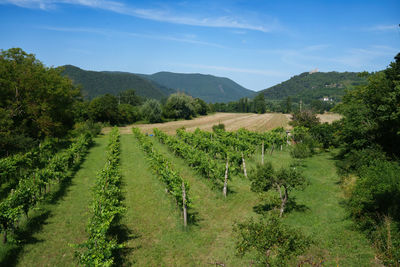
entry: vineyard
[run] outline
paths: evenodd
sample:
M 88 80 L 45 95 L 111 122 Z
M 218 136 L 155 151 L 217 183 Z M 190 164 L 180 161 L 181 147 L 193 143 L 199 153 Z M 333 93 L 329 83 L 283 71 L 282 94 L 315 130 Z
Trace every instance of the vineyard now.
M 243 129 L 232 132 L 220 130 L 210 132 L 197 129 L 190 132 L 179 128 L 173 136 L 155 128 L 154 135 L 143 134 L 137 127 L 132 129 L 133 135 L 120 135 L 118 128 L 113 128 L 108 135 L 93 138 L 88 134 L 81 135 L 64 148 L 55 141 L 42 144 L 37 150 L 25 154 L 5 158 L 0 161 L 1 202 L 0 207 L 0 228 L 3 241 L 0 247 L 0 263 L 6 266 L 107 266 L 132 264 L 136 266 L 202 266 L 222 264 L 226 266 L 249 266 L 252 262 L 252 255 L 238 257 L 235 253 L 235 236 L 232 225 L 246 218 L 261 216 L 256 211 L 260 204 L 259 196 L 250 190 L 250 177 L 256 165 L 271 162 L 275 167 L 290 166 L 290 139 L 283 128 L 258 133 Z M 297 207 L 292 207 L 284 219 L 287 224 L 301 229 L 315 241 L 306 252 L 307 259 L 321 259 L 329 265 L 373 265 L 373 253 L 364 236 L 350 229 L 350 222 L 340 204 L 341 197 L 333 162 L 328 153 L 321 153 L 303 161 L 304 174 L 309 181 L 309 186 L 303 191 L 294 191 Z

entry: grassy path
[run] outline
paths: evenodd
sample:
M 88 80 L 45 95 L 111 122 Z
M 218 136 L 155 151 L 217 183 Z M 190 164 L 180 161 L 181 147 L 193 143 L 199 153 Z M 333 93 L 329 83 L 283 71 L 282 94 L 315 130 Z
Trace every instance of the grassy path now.
M 137 142 L 132 135 L 122 135 L 122 156 L 121 169 L 125 180 L 127 213 L 123 223 L 127 225 L 137 237 L 130 240 L 127 245 L 133 250 L 129 257 L 130 262 L 138 266 L 205 266 L 212 262 L 223 262 L 231 266 L 246 266 L 249 260 L 236 258 L 233 254 L 232 225 L 234 221 L 253 214 L 252 208 L 257 198 L 250 192 L 248 184 L 237 179 L 231 183 L 231 187 L 235 192 L 225 200 L 222 196 L 222 192 L 210 190 L 209 186 L 203 182 L 203 178 L 199 177 L 180 159 L 176 158 L 169 153 L 165 147 L 155 142 L 155 148 L 166 155 L 171 161 L 184 179 L 189 181 L 197 215 L 197 225 L 192 225 L 185 231 L 182 226 L 181 214 L 173 200 L 165 192 L 157 177 L 149 172 L 143 152 L 138 149 Z
M 107 141 L 107 137 L 102 136 L 95 139 L 95 144 L 90 150 L 80 169 L 72 179 L 71 183 L 67 188 L 64 196 L 59 199 L 56 203 L 51 203 L 42 206 L 40 212 L 45 212 L 48 216 L 40 230 L 33 234 L 30 242 L 24 246 L 17 261 L 17 266 L 77 266 L 76 261 L 74 258 L 74 249 L 69 246 L 70 243 L 79 243 L 83 241 L 86 235 L 85 230 L 88 219 L 88 206 L 91 199 L 91 193 L 90 189 L 94 183 L 96 173 L 101 169 L 105 162 L 105 148 Z
M 291 211 L 287 216 L 285 220 L 290 224 L 301 228 L 306 234 L 311 235 L 316 244 L 310 248 L 310 256 L 314 256 L 315 259 L 324 258 L 326 266 L 378 266 L 378 263 L 374 261 L 374 252 L 365 236 L 353 229 L 353 223 L 346 215 L 345 209 L 343 205 L 344 198 L 339 184 L 340 179 L 336 173 L 336 169 L 334 165 L 334 161 L 329 153 L 324 153 L 306 159 L 305 164 L 304 175 L 310 180 L 310 185 L 303 191 L 294 192 L 293 196 L 296 198 L 296 202 L 300 209 Z M 276 167 L 288 164 L 290 157 L 287 152 L 276 152 L 270 159 Z

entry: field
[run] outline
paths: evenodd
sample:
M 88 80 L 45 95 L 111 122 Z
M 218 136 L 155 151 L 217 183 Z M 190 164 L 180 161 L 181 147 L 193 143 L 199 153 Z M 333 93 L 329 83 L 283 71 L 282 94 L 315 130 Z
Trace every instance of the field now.
M 119 127 L 122 134 L 131 134 L 131 127 L 138 127 L 145 133 L 151 133 L 153 128 L 157 128 L 169 134 L 175 134 L 176 129 L 183 127 L 185 127 L 187 131 L 193 131 L 197 128 L 207 131 L 212 131 L 212 126 L 220 123 L 224 124 L 227 131 L 234 131 L 243 128 L 248 130 L 260 132 L 273 129 L 278 127 L 291 128 L 289 124 L 291 114 L 271 113 L 262 114 L 244 113 L 217 113 L 207 116 L 203 116 L 190 120 L 171 121 L 171 122 L 151 124 L 141 124 L 131 125 L 124 127 Z M 340 115 L 328 113 L 326 114 L 318 115 L 321 122 L 327 122 L 331 123 L 332 121 L 340 119 Z M 111 130 L 108 126 L 107 128 L 104 128 L 103 133 L 107 133 Z
M 210 183 L 189 167 L 185 161 L 171 153 L 167 146 L 150 137 L 155 149 L 169 160 L 185 181 L 189 181 L 194 207 L 195 221 L 185 230 L 182 225 L 182 215 L 175 202 L 166 192 L 163 184 L 151 170 L 145 155 L 134 135 L 123 134 L 121 138 L 121 163 L 120 168 L 123 179 L 122 190 L 127 211 L 121 222 L 126 247 L 120 255 L 120 266 L 210 266 L 220 263 L 230 266 L 251 266 L 251 260 L 249 256 L 242 258 L 235 256 L 235 237 L 232 230 L 235 222 L 242 221 L 246 218 L 260 216 L 252 209 L 260 203 L 257 194 L 250 191 L 250 182 L 241 175 L 235 175 L 229 183 L 229 192 L 227 198 L 223 197 L 221 191 L 212 189 Z M 46 202 L 35 210 L 26 225 L 21 244 L 0 245 L 0 266 L 77 266 L 72 245 L 79 243 L 87 238 L 86 225 L 89 215 L 88 207 L 91 197 L 91 190 L 97 173 L 104 164 L 108 135 L 102 135 L 95 139 L 95 144 L 91 149 L 80 169 L 57 197 Z M 298 208 L 288 212 L 284 222 L 301 229 L 315 241 L 306 253 L 306 257 L 315 261 L 323 260 L 325 266 L 379 266 L 374 259 L 374 252 L 366 238 L 352 228 L 352 222 L 348 218 L 342 205 L 343 197 L 331 153 L 323 152 L 306 160 L 304 173 L 311 184 L 303 191 L 294 192 Z M 221 114 L 205 117 L 190 121 L 185 121 L 156 125 L 143 125 L 141 129 L 145 132 L 150 131 L 151 127 L 158 127 L 172 134 L 176 128 L 186 125 L 188 130 L 194 130 L 197 126 L 203 129 L 209 129 L 214 124 L 220 122 L 225 123 L 229 131 L 246 125 L 253 130 L 271 127 L 275 125 L 282 126 L 282 114 Z M 266 160 L 272 162 L 275 167 L 287 165 L 291 162 L 287 147 L 271 154 L 267 151 Z M 262 156 L 257 152 L 247 160 L 248 169 L 252 169 Z M 128 127 L 122 133 L 128 133 Z

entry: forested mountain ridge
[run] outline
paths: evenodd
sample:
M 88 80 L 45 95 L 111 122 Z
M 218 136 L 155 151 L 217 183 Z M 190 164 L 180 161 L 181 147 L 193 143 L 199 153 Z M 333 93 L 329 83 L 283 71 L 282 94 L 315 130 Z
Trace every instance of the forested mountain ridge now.
M 63 75 L 67 76 L 72 80 L 74 84 L 82 86 L 83 95 L 89 98 L 93 98 L 97 96 L 106 94 L 107 93 L 115 95 L 128 89 L 134 89 L 138 95 L 149 98 L 160 99 L 169 95 L 175 92 L 174 90 L 167 88 L 147 79 L 145 79 L 136 74 L 124 72 L 120 72 L 100 71 L 102 72 L 84 70 L 72 65 L 62 66 L 63 70 Z
M 261 91 L 263 92 L 266 99 L 278 100 L 282 100 L 290 96 L 295 101 L 302 100 L 305 102 L 311 102 L 312 100 L 319 99 L 326 97 L 336 101 L 340 101 L 345 92 L 346 89 L 350 89 L 366 82 L 366 77 L 359 77 L 358 72 L 321 72 L 311 73 L 305 72 L 294 76 L 288 80 L 276 85 Z
M 150 75 L 111 71 L 92 71 L 84 70 L 72 65 L 66 65 L 61 67 L 63 68 L 63 74 L 67 76 L 77 85 L 81 85 L 83 93 L 86 97 L 91 98 L 108 93 L 115 95 L 127 89 L 134 89 L 137 95 L 160 100 L 178 91 L 183 92 L 196 98 L 200 98 L 207 102 L 227 102 L 237 100 L 243 97 L 252 97 L 254 92 L 245 88 L 231 80 L 227 78 L 201 74 L 185 74 L 166 72 L 160 72 Z
M 254 91 L 247 89 L 228 78 L 195 73 L 191 74 L 164 72 L 160 72 L 150 75 L 140 75 L 140 76 L 148 79 L 165 86 L 190 95 L 194 97 L 200 98 L 207 102 L 224 102 L 235 101 L 244 97 L 252 97 L 256 94 Z

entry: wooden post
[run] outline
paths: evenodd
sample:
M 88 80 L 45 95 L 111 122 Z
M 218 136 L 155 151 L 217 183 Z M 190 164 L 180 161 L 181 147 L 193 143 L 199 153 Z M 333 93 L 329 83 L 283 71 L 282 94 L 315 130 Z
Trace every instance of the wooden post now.
M 272 144 L 270 155 L 271 153 L 271 156 L 274 150 L 274 144 Z
M 244 175 L 247 179 L 247 173 L 246 168 L 245 161 L 244 157 L 243 152 L 241 153 L 242 157 L 243 167 Z
M 226 164 L 225 179 L 224 181 L 223 194 L 225 198 L 227 193 L 227 188 L 228 172 L 228 156 L 227 159 Z
M 182 195 L 183 207 L 183 211 L 184 227 L 188 226 L 187 225 L 187 212 L 186 199 L 186 195 L 184 181 L 182 181 Z
M 261 160 L 263 166 L 264 162 L 264 140 L 262 143 L 262 162 Z

